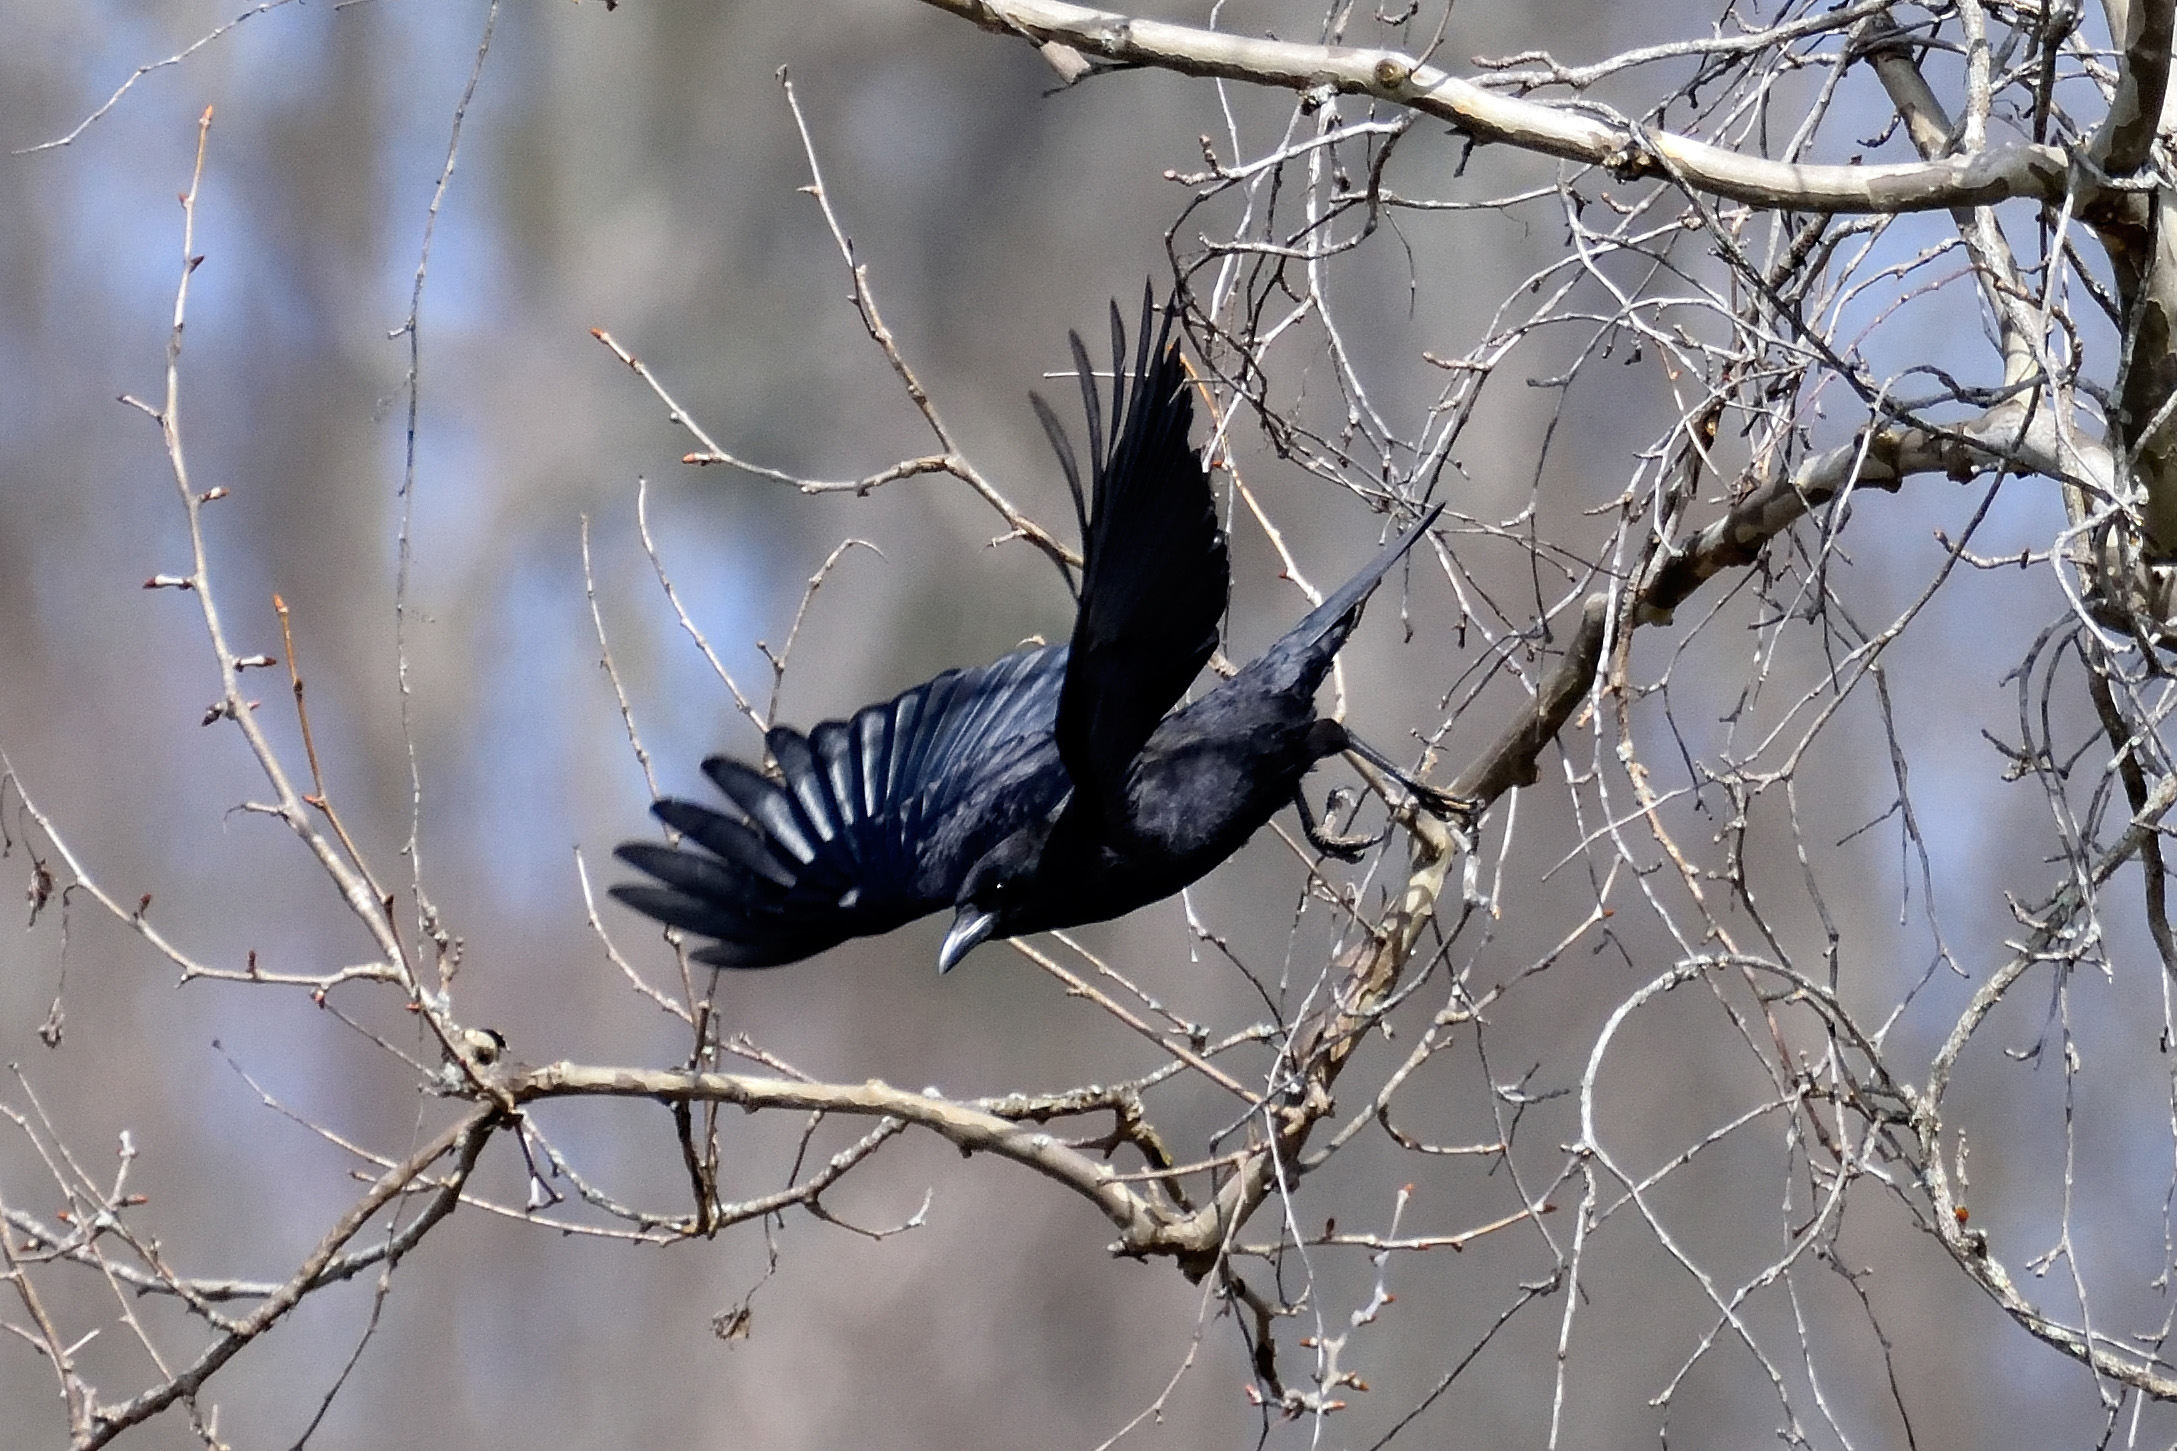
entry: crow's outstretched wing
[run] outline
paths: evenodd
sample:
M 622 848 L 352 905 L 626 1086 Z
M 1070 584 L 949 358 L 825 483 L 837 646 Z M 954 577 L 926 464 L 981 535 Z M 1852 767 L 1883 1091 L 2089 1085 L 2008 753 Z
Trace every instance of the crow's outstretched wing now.
M 654 802 L 653 814 L 687 838 L 678 848 L 644 841 L 622 844 L 616 854 L 663 885 L 617 885 L 612 895 L 651 917 L 715 940 L 694 954 L 698 961 L 729 967 L 765 967 L 797 961 L 852 937 L 880 933 L 952 903 L 967 870 L 1002 837 L 1053 809 L 1068 787 L 1052 738 L 1068 649 L 1048 646 L 1018 651 L 980 668 L 947 672 L 892 699 L 802 733 L 776 726 L 765 737 L 779 781 L 727 756 L 707 759 L 703 770 L 732 803 L 729 812 L 674 798 Z
M 1149 736 L 1216 649 L 1229 586 L 1229 563 L 1207 471 L 1188 441 L 1193 401 L 1170 332 L 1170 312 L 1152 349 L 1153 300 L 1147 294 L 1132 370 L 1126 368 L 1124 331 L 1115 303 L 1112 310 L 1114 384 L 1108 453 L 1096 386 L 1086 350 L 1076 335 L 1070 339 L 1080 377 L 1089 433 L 1090 485 L 1085 506 L 1079 472 L 1063 427 L 1040 396 L 1034 403 L 1066 472 L 1084 527 L 1084 565 L 1077 618 L 1057 712 L 1057 749 L 1077 790 L 1067 814 L 1082 828 L 1124 819 L 1127 770 Z

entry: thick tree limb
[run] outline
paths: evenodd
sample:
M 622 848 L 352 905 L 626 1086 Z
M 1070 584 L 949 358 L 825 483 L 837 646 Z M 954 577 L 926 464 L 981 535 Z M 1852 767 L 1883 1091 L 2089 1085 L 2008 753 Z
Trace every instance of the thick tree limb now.
M 1106 64 L 1137 65 L 1296 90 L 1367 94 L 1439 118 L 1469 137 L 1608 168 L 1623 179 L 1669 174 L 1698 191 L 1754 205 L 1802 212 L 1883 213 L 1959 208 L 2021 197 L 2055 200 L 2063 196 L 2072 171 L 2064 151 L 2052 145 L 2007 144 L 1911 164 L 1795 164 L 1750 156 L 1681 135 L 1602 120 L 1594 114 L 1498 94 L 1394 50 L 1311 45 L 1231 34 L 1133 17 L 1050 0 L 924 0 L 983 28 L 1043 46 L 1054 43 Z
M 1140 1254 L 1158 1251 L 1165 1218 L 1154 1203 L 1125 1183 L 1117 1182 L 1110 1166 L 1066 1144 L 1040 1127 L 999 1116 L 984 1106 L 898 1088 L 873 1080 L 860 1084 L 828 1084 L 732 1073 L 588 1066 L 562 1062 L 539 1068 L 515 1068 L 497 1082 L 516 1104 L 559 1097 L 648 1097 L 662 1102 L 705 1101 L 733 1103 L 749 1109 L 784 1108 L 869 1117 L 891 1117 L 926 1128 L 967 1152 L 987 1152 L 1019 1163 L 1087 1197 L 1122 1233 L 1120 1252 Z
M 1609 597 L 1598 593 L 1584 602 L 1581 620 L 1555 669 L 1531 702 L 1500 735 L 1493 745 L 1459 776 L 1451 789 L 1453 795 L 1486 807 L 1510 788 L 1534 784 L 1539 776 L 1538 759 L 1586 697 L 1599 665 L 1608 618 Z
M 2112 434 L 2127 453 L 2145 496 L 2143 514 L 2147 539 L 2159 559 L 2177 558 L 2177 429 L 2171 428 L 2170 403 L 2177 395 L 2177 206 L 2164 191 L 2151 200 L 2153 222 L 2146 230 L 2143 250 L 2134 256 L 2144 269 L 2134 278 L 2121 268 L 2117 274 L 2120 287 L 2126 284 L 2127 350 L 2122 369 L 2121 408 L 2112 419 Z
M 2112 442 L 2126 455 L 2144 493 L 2143 527 L 2151 551 L 2162 560 L 2177 557 L 2177 437 L 2169 427 L 2168 401 L 2177 394 L 2177 363 L 2171 356 L 2177 338 L 2177 216 L 2165 188 L 2148 197 L 2130 197 L 2112 216 L 2096 218 L 2098 234 L 2109 254 L 2126 320 L 2125 347 L 2119 370 L 2121 407 L 2110 418 Z M 2173 22 L 2171 0 L 2105 0 L 2104 8 L 2122 65 L 2108 114 L 2087 148 L 2095 163 L 2110 175 L 2127 175 L 2149 164 L 2156 131 L 2167 110 Z
M 2110 175 L 2126 175 L 2145 165 L 2166 103 L 2173 30 L 2172 0 L 2105 0 L 2104 8 L 2122 60 L 2117 89 L 2108 114 L 2090 148 L 2098 164 Z
M 1981 288 L 1999 330 L 2004 356 L 2004 381 L 2016 385 L 2041 370 L 2038 333 L 2047 323 L 2036 319 L 2013 252 L 2003 235 L 1991 207 L 1953 207 L 1952 218 L 1973 256 Z M 1868 62 L 1885 89 L 1917 150 L 1927 159 L 1937 159 L 1951 149 L 1956 127 L 1923 75 L 1911 44 L 1894 26 L 1882 24 L 1868 50 Z
M 1807 458 L 1795 471 L 1756 486 L 1725 515 L 1697 532 L 1654 572 L 1636 607 L 1635 623 L 1668 623 L 1672 612 L 1702 583 L 1723 569 L 1752 563 L 1769 540 L 1813 508 L 1832 500 L 1847 484 L 1893 490 L 1908 475 L 1939 472 L 1960 481 L 2004 462 L 2017 471 L 2082 482 L 2107 498 L 2111 463 L 2106 448 L 2060 435 L 2047 406 L 2032 410 L 2007 404 L 1944 432 L 1887 424 L 1848 443 Z

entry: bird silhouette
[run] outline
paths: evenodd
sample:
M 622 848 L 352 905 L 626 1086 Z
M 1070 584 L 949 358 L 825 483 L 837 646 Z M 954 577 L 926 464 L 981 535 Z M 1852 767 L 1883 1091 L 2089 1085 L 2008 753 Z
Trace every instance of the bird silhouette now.
M 1375 586 L 1438 518 L 1436 506 L 1257 658 L 1191 703 L 1173 710 L 1215 650 L 1228 595 L 1229 561 L 1207 470 L 1187 440 L 1194 410 L 1168 310 L 1152 346 L 1153 299 L 1146 295 L 1131 369 L 1119 309 L 1112 307 L 1113 386 L 1108 434 L 1086 347 L 1070 336 L 1089 431 L 1087 487 L 1063 424 L 1041 396 L 1030 395 L 1067 479 L 1085 544 L 1075 626 L 1067 644 L 1020 649 L 978 669 L 950 670 L 891 699 L 804 732 L 775 725 L 764 736 L 774 775 L 722 754 L 702 763 L 731 809 L 666 798 L 652 812 L 684 841 L 623 843 L 616 854 L 655 881 L 615 886 L 612 895 L 651 918 L 711 940 L 693 956 L 715 966 L 782 965 L 949 907 L 956 913 L 938 960 L 947 971 L 980 941 L 1113 918 L 1175 893 L 1213 869 L 1289 802 L 1317 848 L 1350 858 L 1361 844 L 1324 836 L 1301 797 L 1301 780 L 1317 760 L 1352 749 L 1400 782 L 1424 809 L 1446 816 L 1464 809 L 1314 710 L 1314 696 Z

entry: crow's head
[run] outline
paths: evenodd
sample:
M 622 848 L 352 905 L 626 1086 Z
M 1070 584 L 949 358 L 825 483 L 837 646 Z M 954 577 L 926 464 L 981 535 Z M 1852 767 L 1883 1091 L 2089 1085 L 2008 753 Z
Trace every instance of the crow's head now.
M 1005 938 L 1034 928 L 1029 922 L 1037 897 L 1037 874 L 1050 831 L 1046 823 L 1021 828 L 1003 839 L 971 867 L 957 895 L 955 919 L 939 951 L 940 973 L 949 971 L 973 948 L 990 937 Z

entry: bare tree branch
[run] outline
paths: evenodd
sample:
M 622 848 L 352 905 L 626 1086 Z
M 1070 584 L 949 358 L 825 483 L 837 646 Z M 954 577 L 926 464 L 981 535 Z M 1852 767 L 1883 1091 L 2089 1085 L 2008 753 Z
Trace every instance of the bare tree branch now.
M 1150 65 L 1189 75 L 1244 81 L 1302 92 L 1365 94 L 1431 115 L 1479 142 L 1500 144 L 1603 167 L 1623 181 L 1669 173 L 1717 197 L 1791 211 L 1844 213 L 1920 211 L 1982 205 L 2016 197 L 2055 200 L 2064 194 L 2072 169 L 2060 148 L 2016 143 L 1923 163 L 1822 165 L 1777 162 L 1724 149 L 1686 136 L 1605 120 L 1585 113 L 1493 93 L 1398 51 L 1299 44 L 1216 32 L 1046 0 L 924 0 L 989 31 L 1020 36 L 1037 45 L 1061 44 L 1108 65 Z

